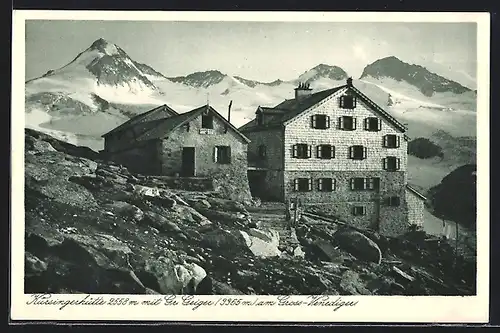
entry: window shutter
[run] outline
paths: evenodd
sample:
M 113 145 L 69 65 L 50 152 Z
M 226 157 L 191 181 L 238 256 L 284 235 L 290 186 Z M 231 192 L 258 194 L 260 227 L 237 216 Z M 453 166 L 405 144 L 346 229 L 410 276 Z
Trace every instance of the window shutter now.
M 335 146 L 332 145 L 331 148 L 330 153 L 331 151 L 331 156 L 329 157 L 334 158 L 335 158 Z
M 227 161 L 225 162 L 230 163 L 231 161 L 231 146 L 228 146 L 227 149 L 227 157 L 226 155 Z
M 363 159 L 366 159 L 367 157 L 367 147 L 363 147 Z
M 322 150 L 320 145 L 316 146 L 316 152 L 317 158 L 321 158 L 322 156 Z
M 357 118 L 354 118 L 353 116 L 352 122 L 353 126 L 352 124 L 352 129 L 355 130 L 356 130 L 357 126 Z
M 351 190 L 354 190 L 355 188 L 355 179 L 353 178 L 350 179 L 350 184 Z
M 292 146 L 292 157 L 296 158 L 298 155 L 298 147 L 296 144 Z
M 294 190 L 297 191 L 299 190 L 299 179 L 294 179 Z
M 382 127 L 382 123 L 381 119 L 377 118 L 377 130 L 380 131 L 381 131 Z
M 308 178 L 308 190 L 311 191 L 312 189 L 312 178 Z
M 345 99 L 344 96 L 341 96 L 340 99 L 340 107 L 343 108 L 344 108 L 345 103 Z
M 354 108 L 356 108 L 357 104 L 357 98 L 354 96 L 352 96 L 353 109 Z
M 312 154 L 312 147 L 311 145 L 307 145 L 307 157 L 310 158 L 311 158 Z
M 343 117 L 339 117 L 339 129 L 344 129 L 344 119 Z
M 336 179 L 332 179 L 332 191 L 335 191 L 336 189 Z
M 349 148 L 349 158 L 353 159 L 352 158 L 354 157 L 353 152 L 354 154 L 354 148 L 355 147 L 351 146 Z
M 362 208 L 361 211 L 362 215 L 366 215 L 366 207 L 364 206 L 360 207 Z
M 396 136 L 396 147 L 399 148 L 400 146 L 400 136 Z
M 383 137 L 383 147 L 388 147 L 388 143 L 389 137 L 390 136 L 386 135 L 384 136 Z
M 329 129 L 330 127 L 330 116 L 326 116 L 326 128 Z
M 382 159 L 383 163 L 383 169 L 386 170 L 387 170 L 387 158 L 384 158 Z
M 400 159 L 398 158 L 396 158 L 396 170 L 399 170 L 400 168 Z
M 323 188 L 323 180 L 324 179 L 320 178 L 318 180 L 318 189 L 320 192 Z
M 218 147 L 214 147 L 214 157 L 213 155 L 214 162 L 218 162 Z
M 317 119 L 316 115 L 312 115 L 311 118 L 311 124 L 312 128 L 316 128 L 317 126 Z
M 364 121 L 364 130 L 368 130 L 369 128 L 369 118 L 365 118 Z
M 367 189 L 367 183 L 368 179 L 367 178 L 363 178 L 363 189 Z

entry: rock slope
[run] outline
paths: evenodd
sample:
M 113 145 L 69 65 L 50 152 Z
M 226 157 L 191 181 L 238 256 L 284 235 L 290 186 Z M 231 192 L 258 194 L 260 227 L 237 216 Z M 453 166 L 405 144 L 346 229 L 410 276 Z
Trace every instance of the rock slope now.
M 388 239 L 372 233 L 362 233 L 302 216 L 297 230 L 290 230 L 297 242 L 280 242 L 278 232 L 262 226 L 252 213 L 259 210 L 258 204 L 232 201 L 215 192 L 199 192 L 168 188 L 159 179 L 133 174 L 123 167 L 102 160 L 98 154 L 87 148 L 77 147 L 32 130 L 25 130 L 25 292 L 148 294 L 231 294 L 290 295 L 311 294 L 350 295 L 354 294 L 379 295 L 469 295 L 475 293 L 475 263 L 462 258 L 454 262 L 451 247 L 444 242 L 428 241 L 422 233 L 414 232 L 400 239 Z

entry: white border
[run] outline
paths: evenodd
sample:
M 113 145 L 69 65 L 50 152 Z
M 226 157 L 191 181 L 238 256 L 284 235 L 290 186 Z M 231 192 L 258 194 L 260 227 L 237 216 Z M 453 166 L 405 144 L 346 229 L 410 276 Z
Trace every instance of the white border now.
M 13 62 L 12 97 L 12 218 L 11 319 L 16 320 L 161 320 L 184 321 L 257 321 L 322 322 L 417 322 L 451 323 L 458 322 L 483 323 L 489 320 L 489 125 L 489 74 L 490 18 L 489 13 L 423 13 L 407 12 L 403 13 L 389 12 L 381 13 L 355 12 L 329 13 L 281 12 L 150 12 L 90 11 L 43 11 L 13 10 L 13 37 L 12 56 Z M 122 20 L 145 21 L 261 21 L 314 22 L 476 22 L 478 26 L 477 33 L 478 67 L 477 75 L 478 87 L 478 96 L 477 120 L 478 124 L 477 143 L 478 220 L 477 235 L 478 248 L 477 259 L 477 297 L 446 297 L 422 296 L 418 297 L 380 296 L 341 296 L 345 300 L 359 301 L 358 305 L 334 311 L 329 307 L 204 307 L 192 311 L 190 307 L 144 306 L 127 307 L 111 306 L 69 306 L 63 310 L 49 306 L 29 306 L 25 304 L 31 297 L 23 294 L 24 255 L 24 114 L 25 43 L 25 20 Z M 56 295 L 68 299 L 80 299 L 82 295 Z M 156 296 L 131 296 L 131 299 L 154 299 Z M 198 297 L 215 300 L 218 296 Z M 260 296 L 261 300 L 277 298 Z M 308 296 L 297 296 L 302 299 Z

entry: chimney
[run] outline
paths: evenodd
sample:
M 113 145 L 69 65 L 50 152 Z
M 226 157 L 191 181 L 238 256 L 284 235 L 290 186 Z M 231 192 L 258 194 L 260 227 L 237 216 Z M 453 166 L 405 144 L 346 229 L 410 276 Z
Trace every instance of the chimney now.
M 352 87 L 352 77 L 348 77 L 346 81 L 347 81 L 347 85 L 348 87 Z
M 298 102 L 299 101 L 311 95 L 311 92 L 312 90 L 309 83 L 299 83 L 298 87 L 294 89 L 295 91 L 295 98 Z

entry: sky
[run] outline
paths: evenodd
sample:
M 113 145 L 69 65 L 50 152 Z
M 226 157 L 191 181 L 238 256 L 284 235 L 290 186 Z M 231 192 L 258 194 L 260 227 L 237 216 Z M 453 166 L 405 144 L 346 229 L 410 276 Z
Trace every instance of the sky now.
M 49 70 L 62 67 L 91 45 L 94 40 L 102 38 L 119 46 L 134 60 L 148 65 L 167 76 L 181 76 L 197 71 L 216 69 L 226 74 L 267 82 L 278 79 L 287 80 L 294 79 L 307 70 L 321 63 L 342 67 L 351 76 L 358 79 L 367 64 L 387 56 L 395 56 L 408 63 L 442 67 L 474 78 L 476 74 L 476 35 L 477 27 L 475 23 L 376 23 L 284 22 L 172 22 L 110 21 L 37 21 L 26 21 L 26 80 L 41 76 Z

